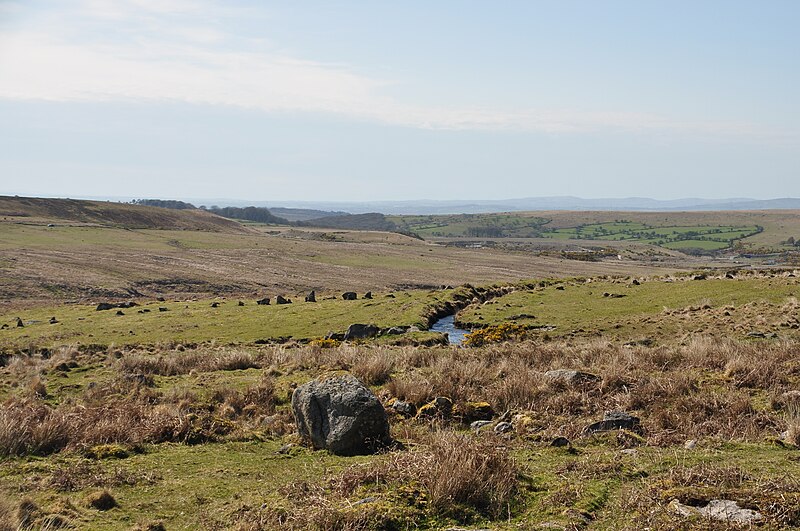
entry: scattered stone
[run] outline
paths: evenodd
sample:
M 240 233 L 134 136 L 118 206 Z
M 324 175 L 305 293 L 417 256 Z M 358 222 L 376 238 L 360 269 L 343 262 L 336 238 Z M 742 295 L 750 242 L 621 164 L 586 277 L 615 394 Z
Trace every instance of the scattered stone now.
M 464 421 L 467 422 L 479 421 L 481 420 L 486 421 L 490 420 L 494 417 L 495 413 L 490 404 L 486 402 L 467 402 L 464 406 L 463 415 Z
M 116 313 L 117 316 L 123 316 L 125 315 L 123 311 L 122 310 L 118 310 Z
M 326 449 L 337 455 L 355 455 L 370 454 L 390 444 L 389 427 L 385 411 L 377 397 L 363 384 L 350 374 L 319 380 L 313 380 L 297 388 L 292 395 L 291 403 L 298 430 L 301 436 L 309 440 L 315 449 Z
M 621 429 L 635 431 L 640 430 L 640 419 L 627 413 L 620 411 L 605 412 L 603 420 L 594 423 L 586 427 L 584 431 L 590 433 L 618 430 Z
M 16 320 L 16 327 L 21 328 L 25 326 L 21 318 L 17 317 Z
M 693 439 L 689 440 L 687 440 L 684 444 L 684 448 L 687 450 L 692 450 L 696 447 L 697 443 L 697 441 Z
M 151 311 L 150 309 L 144 308 L 145 309 L 141 309 L 136 313 L 142 313 L 140 314 L 146 313 L 150 313 Z
M 118 307 L 114 304 L 105 302 L 100 302 L 97 306 L 95 310 L 100 311 L 108 310 Z
M 277 297 L 276 295 L 276 304 L 279 305 L 291 304 L 292 303 L 291 299 L 285 298 L 282 296 L 278 295 Z
M 8 324 L 5 324 L 5 323 L 0 326 L 0 329 L 3 329 L 4 330 L 9 328 Z
M 211 308 L 215 308 L 219 307 L 219 303 L 215 301 L 211 303 Z
M 620 454 L 632 457 L 634 457 L 638 456 L 638 452 L 636 449 L 632 448 L 628 448 L 620 451 Z
M 514 427 L 510 422 L 500 422 L 495 425 L 494 430 L 495 434 L 504 434 L 513 431 Z
M 399 400 L 396 400 L 391 406 L 394 411 L 403 416 L 407 418 L 414 417 L 417 412 L 417 408 L 413 403 Z
M 364 294 L 363 299 L 373 299 L 373 297 L 371 291 L 369 291 Z
M 545 372 L 544 376 L 554 382 L 559 382 L 571 385 L 579 385 L 584 383 L 593 382 L 601 379 L 596 375 L 576 370 L 566 369 L 556 369 Z
M 375 324 L 351 324 L 344 336 L 344 340 L 361 339 L 371 338 L 379 334 L 380 330 Z
M 450 398 L 440 396 L 435 398 L 430 402 L 420 407 L 417 413 L 417 418 L 426 418 L 435 417 L 446 418 L 452 415 L 453 402 Z
M 169 309 L 165 307 L 160 307 L 158 308 L 159 312 L 165 312 L 169 311 Z
M 720 521 L 730 522 L 740 524 L 749 524 L 759 521 L 763 519 L 763 515 L 756 511 L 739 507 L 737 502 L 732 500 L 711 500 L 705 507 L 696 507 L 680 503 L 676 498 L 670 502 L 668 507 L 674 512 L 684 517 L 704 517 Z
M 238 306 L 245 306 L 245 303 L 242 301 L 238 301 Z
M 631 283 L 632 285 L 636 285 L 636 286 L 640 285 L 640 281 L 637 279 L 633 279 Z
M 707 279 L 707 275 L 705 274 L 698 274 L 693 277 L 693 280 L 699 281 L 700 280 L 705 280 Z
M 560 436 L 553 439 L 553 440 L 550 444 L 551 447 L 566 447 L 571 446 L 571 442 L 566 437 Z
M 763 332 L 755 331 L 751 331 L 745 336 L 752 338 L 766 338 L 766 334 Z
M 415 332 L 419 332 L 421 331 L 420 328 L 414 325 L 411 325 L 407 330 L 407 332 L 411 333 Z
M 565 290 L 565 287 L 563 286 L 558 286 L 554 289 L 559 290 Z
M 394 294 L 390 293 L 385 296 L 387 298 L 396 298 L 396 296 Z
M 270 298 L 268 297 L 266 297 L 256 301 L 257 305 L 270 305 Z
M 57 324 L 59 322 L 56 318 L 55 316 L 54 316 L 50 318 L 49 323 L 50 324 Z
M 405 333 L 407 331 L 402 327 L 391 327 L 385 331 L 386 336 L 387 335 L 401 335 Z
M 487 426 L 492 424 L 492 422 L 488 420 L 478 420 L 471 423 L 470 424 L 470 429 L 471 429 L 477 432 L 478 431 Z
M 316 302 L 316 295 L 314 290 L 313 289 L 310 293 L 305 296 L 305 302 L 309 302 L 313 303 Z
M 345 300 L 357 300 L 357 294 L 354 292 L 346 292 L 342 294 L 342 298 Z
M 364 498 L 352 503 L 353 506 L 366 504 L 367 503 L 371 503 L 377 501 L 377 497 L 371 496 L 369 497 Z
M 283 455 L 288 455 L 294 447 L 294 444 L 289 443 L 283 445 L 278 449 L 276 453 Z
M 166 299 L 162 296 L 158 296 L 156 300 L 159 302 L 166 302 Z

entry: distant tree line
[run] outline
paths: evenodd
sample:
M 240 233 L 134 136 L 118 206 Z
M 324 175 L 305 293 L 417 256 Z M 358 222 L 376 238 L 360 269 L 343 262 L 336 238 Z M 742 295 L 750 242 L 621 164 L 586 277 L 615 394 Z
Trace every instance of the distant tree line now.
M 196 207 L 192 204 L 177 200 L 146 199 L 134 199 L 130 203 L 139 205 L 180 210 L 195 209 Z
M 215 214 L 226 218 L 250 221 L 269 224 L 290 224 L 286 219 L 275 216 L 266 208 L 250 206 L 246 207 L 221 207 L 213 206 L 205 209 Z

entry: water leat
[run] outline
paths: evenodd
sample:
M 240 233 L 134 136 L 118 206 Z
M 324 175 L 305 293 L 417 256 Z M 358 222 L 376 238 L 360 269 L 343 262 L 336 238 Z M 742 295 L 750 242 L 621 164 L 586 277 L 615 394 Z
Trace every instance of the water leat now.
M 455 315 L 448 315 L 438 320 L 430 327 L 430 331 L 444 333 L 448 334 L 449 343 L 453 345 L 461 344 L 464 339 L 466 334 L 470 333 L 470 331 L 456 327 L 454 323 Z

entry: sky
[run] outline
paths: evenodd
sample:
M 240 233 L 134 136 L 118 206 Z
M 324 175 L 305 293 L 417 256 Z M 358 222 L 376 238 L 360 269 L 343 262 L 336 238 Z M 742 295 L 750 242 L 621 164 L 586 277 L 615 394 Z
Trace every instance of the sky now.
M 547 196 L 680 198 L 685 197 L 800 197 L 800 2 L 793 0 L 672 0 L 668 2 L 633 0 L 366 1 L 0 0 L 0 194 L 75 197 L 223 198 L 259 201 L 338 201 L 492 199 Z

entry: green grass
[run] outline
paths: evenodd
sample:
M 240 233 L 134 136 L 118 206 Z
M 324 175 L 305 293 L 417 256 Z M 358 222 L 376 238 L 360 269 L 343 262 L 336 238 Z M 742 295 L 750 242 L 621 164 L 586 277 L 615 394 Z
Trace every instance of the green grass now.
M 521 214 L 461 214 L 459 215 L 403 216 L 391 216 L 386 218 L 395 223 L 402 230 L 409 231 L 424 237 L 465 237 L 488 236 L 494 235 L 500 237 L 538 237 L 542 227 L 548 222 L 546 218 Z
M 0 331 L 0 343 L 6 347 L 49 346 L 77 343 L 118 344 L 151 344 L 161 342 L 179 342 L 190 343 L 212 341 L 223 343 L 247 343 L 262 339 L 284 338 L 307 339 L 323 336 L 330 332 L 343 332 L 352 323 L 373 323 L 380 327 L 423 325 L 425 311 L 432 304 L 448 300 L 451 290 L 435 292 L 422 291 L 398 292 L 393 299 L 377 293 L 373 300 L 360 299 L 355 301 L 323 300 L 324 295 L 318 295 L 318 303 L 306 303 L 296 297 L 293 304 L 277 305 L 262 306 L 249 299 L 239 307 L 236 300 L 221 300 L 218 308 L 212 308 L 210 300 L 179 302 L 151 302 L 132 308 L 122 309 L 123 315 L 116 315 L 117 310 L 95 311 L 94 306 L 64 304 L 17 311 L 0 316 L 0 323 L 7 323 L 10 328 Z M 17 329 L 15 319 L 18 314 L 27 325 Z M 49 319 L 54 316 L 60 323 L 49 325 Z M 170 311 L 160 312 L 159 307 L 165 307 Z M 150 313 L 137 313 L 147 308 Z
M 722 225 L 694 226 L 649 226 L 642 223 L 620 221 L 611 223 L 585 224 L 570 228 L 546 229 L 542 237 L 564 240 L 578 239 L 620 241 L 638 241 L 671 249 L 697 249 L 707 251 L 716 251 L 728 248 L 737 240 L 756 234 L 760 229 L 756 226 L 726 226 Z
M 551 336 L 604 334 L 604 337 L 633 339 L 646 336 L 672 340 L 685 333 L 710 324 L 717 328 L 727 326 L 728 334 L 745 334 L 755 328 L 778 332 L 783 335 L 797 335 L 797 330 L 779 326 L 786 316 L 778 306 L 787 302 L 800 293 L 800 286 L 792 279 L 747 278 L 743 279 L 711 279 L 703 281 L 684 280 L 671 282 L 657 280 L 647 281 L 639 285 L 608 281 L 597 281 L 590 283 L 566 282 L 562 291 L 553 286 L 511 293 L 478 307 L 470 307 L 459 313 L 459 321 L 477 326 L 495 325 L 512 320 L 529 327 L 555 327 L 546 332 Z M 696 312 L 682 322 L 683 315 L 664 315 L 664 310 L 707 306 L 707 309 Z M 774 305 L 761 310 L 745 306 L 762 302 Z M 724 306 L 739 308 L 728 316 L 722 314 Z M 740 332 L 734 331 L 736 323 L 746 328 Z M 603 296 L 607 293 L 624 297 Z

